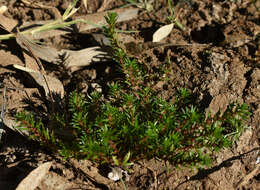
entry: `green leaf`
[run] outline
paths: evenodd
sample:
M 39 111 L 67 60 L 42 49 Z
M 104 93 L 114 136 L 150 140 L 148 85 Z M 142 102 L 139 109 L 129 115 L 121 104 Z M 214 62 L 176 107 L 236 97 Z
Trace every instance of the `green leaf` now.
M 131 155 L 130 150 L 125 156 L 123 160 L 123 165 L 126 165 Z
M 116 156 L 112 156 L 112 158 L 114 162 L 115 165 L 118 166 L 120 165 L 118 160 Z

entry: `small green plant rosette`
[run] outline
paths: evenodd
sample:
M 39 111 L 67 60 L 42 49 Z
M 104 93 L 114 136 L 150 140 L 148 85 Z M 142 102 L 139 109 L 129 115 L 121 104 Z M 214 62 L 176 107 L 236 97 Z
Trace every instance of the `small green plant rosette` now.
M 249 115 L 248 108 L 245 104 L 230 104 L 227 109 L 222 115 L 218 113 L 214 116 L 206 116 L 205 110 L 202 110 L 193 105 L 193 99 L 191 94 L 185 89 L 179 89 L 175 95 L 175 102 L 172 103 L 157 96 L 156 92 L 150 87 L 146 85 L 147 77 L 146 68 L 134 59 L 128 57 L 120 45 L 117 39 L 115 26 L 117 15 L 110 12 L 106 18 L 108 25 L 104 28 L 104 32 L 110 40 L 115 63 L 120 67 L 120 71 L 124 74 L 124 79 L 110 85 L 110 90 L 105 99 L 101 93 L 95 92 L 88 95 L 84 95 L 75 91 L 70 94 L 68 100 L 63 102 L 69 102 L 64 113 L 57 113 L 54 117 L 48 118 L 50 121 L 44 123 L 40 120 L 36 120 L 34 115 L 18 114 L 17 119 L 21 124 L 20 126 L 26 128 L 35 134 L 33 139 L 37 139 L 55 149 L 59 153 L 66 158 L 74 157 L 80 159 L 88 159 L 100 163 L 106 163 L 115 164 L 127 168 L 133 164 L 131 162 L 142 159 L 150 159 L 156 157 L 170 162 L 176 165 L 193 166 L 200 166 L 209 165 L 212 152 L 218 151 L 222 148 L 229 147 L 240 135 L 244 128 Z M 65 137 L 61 135 L 55 129 L 62 131 L 68 131 L 69 137 Z M 46 125 L 51 122 L 54 125 Z
M 108 162 L 113 163 L 117 157 L 117 165 L 127 165 L 131 152 L 131 156 L 132 160 L 157 157 L 181 165 L 194 165 L 198 164 L 203 165 L 210 163 L 210 153 L 231 145 L 233 141 L 237 138 L 243 129 L 243 120 L 246 119 L 248 114 L 246 106 L 242 105 L 230 106 L 222 117 L 218 116 L 205 119 L 204 114 L 198 111 L 198 109 L 191 105 L 183 109 L 178 102 L 171 104 L 164 100 L 154 97 L 150 97 L 149 104 L 143 104 L 143 100 L 127 94 L 121 96 L 121 107 L 115 101 L 105 103 L 100 101 L 100 96 L 96 94 L 86 98 L 75 92 L 70 95 L 70 104 L 68 114 L 72 116 L 66 123 L 74 130 L 74 136 L 72 142 L 64 142 L 61 137 L 56 135 L 54 139 L 63 156 L 75 157 L 88 159 L 103 163 Z M 44 133 L 48 129 L 42 130 L 44 128 L 41 122 L 35 122 L 34 118 L 21 115 L 18 119 L 28 120 L 31 127 L 27 124 L 28 129 L 36 128 L 39 137 L 43 136 L 42 141 L 50 140 L 49 136 Z M 179 101 L 186 102 L 180 94 Z M 65 125 L 60 125 L 59 128 Z M 53 143 L 53 140 L 48 143 Z

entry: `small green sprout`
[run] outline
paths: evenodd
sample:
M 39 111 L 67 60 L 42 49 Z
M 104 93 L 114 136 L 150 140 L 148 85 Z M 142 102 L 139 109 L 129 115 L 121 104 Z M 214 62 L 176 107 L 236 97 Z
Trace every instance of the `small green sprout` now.
M 168 20 L 169 19 L 171 23 L 175 23 L 177 27 L 183 31 L 185 30 L 183 26 L 178 20 L 178 14 L 176 14 L 173 6 L 172 0 L 168 0 L 168 4 L 170 12 L 170 16 L 168 16 Z

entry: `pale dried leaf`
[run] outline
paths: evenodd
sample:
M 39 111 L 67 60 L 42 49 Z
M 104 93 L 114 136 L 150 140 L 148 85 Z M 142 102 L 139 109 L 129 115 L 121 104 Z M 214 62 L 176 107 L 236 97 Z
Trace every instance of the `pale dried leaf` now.
M 28 51 L 28 47 L 29 47 L 33 54 L 38 57 L 45 61 L 52 63 L 56 63 L 64 60 L 59 60 L 61 56 L 65 58 L 65 61 L 63 63 L 66 67 L 71 68 L 73 67 L 72 71 L 76 69 L 77 68 L 84 66 L 88 66 L 91 62 L 96 62 L 105 61 L 111 58 L 106 51 L 102 50 L 101 47 L 96 46 L 96 47 L 87 48 L 82 50 L 77 51 L 67 50 L 63 50 L 59 51 L 54 48 L 46 46 L 36 44 L 22 35 L 18 34 L 17 37 L 17 43 L 22 47 Z M 35 69 L 35 67 L 31 66 L 29 67 Z M 26 67 L 27 71 L 30 68 Z M 27 60 L 31 63 L 32 61 Z M 26 42 L 26 46 L 24 45 Z M 17 68 L 20 69 L 22 68 Z
M 17 190 L 33 190 L 40 184 L 43 179 L 47 174 L 52 164 L 52 162 L 47 162 L 41 165 L 37 168 L 32 171 L 27 177 L 23 179 L 21 183 L 20 183 L 16 189 Z
M 50 91 L 61 96 L 61 99 L 64 95 L 64 88 L 62 83 L 56 78 L 46 75 L 43 76 L 40 72 L 34 70 L 18 65 L 13 65 L 14 67 L 18 69 L 26 72 L 34 79 L 36 83 L 44 88 L 45 93 L 46 97 L 49 93 L 49 88 L 50 90 Z M 44 80 L 46 79 L 46 81 Z M 48 83 L 48 87 L 47 85 Z M 44 78 L 45 76 L 45 79 Z
M 46 97 L 49 93 L 48 87 L 49 87 L 50 91 L 53 93 L 60 95 L 61 98 L 65 97 L 64 96 L 64 89 L 63 85 L 59 79 L 46 75 L 44 75 L 46 79 L 46 81 L 45 83 L 45 80 L 42 74 L 38 72 L 39 73 L 29 73 L 34 79 L 38 84 L 44 88 L 45 93 Z M 48 86 L 47 86 L 46 82 L 48 83 Z
M 0 7 L 0 14 L 3 14 L 8 8 L 4 5 Z
M 6 126 L 10 129 L 21 134 L 21 135 L 29 137 L 28 136 L 30 135 L 28 131 L 26 130 L 22 130 L 17 128 L 16 126 L 18 126 L 17 122 L 12 118 L 13 119 L 6 117 L 5 117 L 3 121 L 3 122 L 5 125 Z
M 26 67 L 24 67 L 20 65 L 13 64 L 14 68 L 24 71 L 29 73 L 32 72 L 38 72 L 34 70 Z
M 36 63 L 35 59 L 30 55 L 26 52 L 24 51 L 22 52 L 24 57 L 24 61 L 25 65 L 23 64 L 24 67 L 37 71 L 39 71 L 39 67 Z
M 87 6 L 87 0 L 82 0 L 84 6 L 87 11 L 88 4 Z
M 37 66 L 37 71 L 38 69 L 41 73 L 42 74 L 46 74 L 45 70 L 38 56 L 35 54 L 37 51 L 32 49 L 32 45 L 30 44 L 34 44 L 31 41 L 21 34 L 20 33 L 18 29 L 18 33 L 14 36 L 16 36 L 16 40 L 19 45 L 20 43 L 20 46 L 28 50 L 30 55 L 32 56 L 35 61 L 35 62 L 31 61 L 29 62 L 34 64 L 33 65 Z
M 8 31 L 12 31 L 14 27 L 18 25 L 18 21 L 13 19 L 8 18 L 1 14 L 0 15 L 0 24 Z
M 171 24 L 165 25 L 159 28 L 153 35 L 153 42 L 158 42 L 162 40 L 164 38 L 168 36 L 171 32 L 173 28 L 174 24 L 172 22 Z
M 54 62 L 57 60 L 58 56 L 58 51 L 54 48 L 42 45 L 39 45 L 34 43 L 29 39 L 25 37 L 25 36 L 18 33 L 17 36 L 16 40 L 19 45 L 24 49 L 28 51 L 31 51 L 27 48 L 29 47 L 34 55 L 41 59 L 46 61 L 49 62 Z M 24 45 L 25 43 L 26 45 L 26 46 Z
M 130 8 L 130 9 L 128 8 L 124 10 L 119 11 L 121 10 L 119 8 L 117 13 L 118 15 L 117 23 L 118 22 L 120 22 L 130 20 L 136 17 L 138 14 L 139 9 Z M 106 14 L 107 16 L 107 12 L 103 12 Z
M 15 64 L 23 65 L 23 62 L 16 56 L 2 49 L 1 51 L 0 49 L 0 64 L 2 68 L 1 67 L 0 74 L 7 72 L 11 72 L 9 71 L 13 72 L 9 69 L 8 70 L 8 66 Z
M 99 47 L 96 46 L 96 47 L 87 48 L 79 51 L 66 50 L 62 50 L 60 54 L 65 55 L 65 59 L 64 63 L 63 63 L 66 67 L 71 68 L 72 71 L 74 71 L 81 67 L 90 65 L 90 63 L 95 62 L 105 61 L 112 58 L 108 55 L 108 53 L 104 51 Z

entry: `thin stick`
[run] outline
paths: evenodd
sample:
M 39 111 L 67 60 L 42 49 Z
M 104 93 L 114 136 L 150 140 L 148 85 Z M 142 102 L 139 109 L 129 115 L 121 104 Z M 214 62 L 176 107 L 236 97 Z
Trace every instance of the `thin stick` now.
M 6 87 L 4 87 L 4 90 L 2 98 L 1 114 L 0 117 L 0 140 L 1 142 L 2 134 L 4 132 L 3 127 L 4 118 L 4 114 L 6 107 Z

